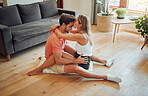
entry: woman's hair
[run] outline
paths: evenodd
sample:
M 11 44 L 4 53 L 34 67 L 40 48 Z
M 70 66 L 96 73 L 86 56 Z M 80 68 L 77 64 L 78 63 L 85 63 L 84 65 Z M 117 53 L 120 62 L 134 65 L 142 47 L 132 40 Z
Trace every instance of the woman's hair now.
M 92 36 L 90 35 L 92 35 L 91 32 L 90 26 L 89 19 L 88 17 L 83 15 L 79 15 L 78 18 L 78 20 L 79 24 L 83 24 L 82 25 L 80 29 L 81 33 L 85 33 L 89 36 L 87 36 L 92 46 L 93 44 Z

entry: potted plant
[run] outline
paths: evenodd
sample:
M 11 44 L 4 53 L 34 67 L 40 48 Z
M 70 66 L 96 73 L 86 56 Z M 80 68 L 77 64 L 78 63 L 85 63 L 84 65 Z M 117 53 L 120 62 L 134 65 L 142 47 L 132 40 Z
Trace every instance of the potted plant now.
M 100 12 L 102 13 L 97 14 L 97 25 L 98 31 L 105 32 L 111 32 L 113 28 L 113 24 L 111 22 L 113 18 L 113 14 L 111 13 L 116 9 L 112 9 L 110 12 L 109 10 L 108 6 L 109 8 L 108 4 L 109 6 L 109 0 L 105 0 L 104 4 L 102 3 L 101 3 L 103 8 L 101 8 L 105 10 Z M 103 2 L 101 0 L 98 1 Z
M 125 15 L 128 13 L 126 9 L 127 8 L 118 8 L 116 11 L 117 15 L 117 18 L 120 19 L 124 19 Z
M 141 36 L 143 36 L 147 42 L 148 36 L 148 17 L 145 13 L 145 15 L 141 17 L 139 17 L 137 21 L 135 21 L 136 26 L 135 26 L 137 30 L 137 31 L 141 33 Z

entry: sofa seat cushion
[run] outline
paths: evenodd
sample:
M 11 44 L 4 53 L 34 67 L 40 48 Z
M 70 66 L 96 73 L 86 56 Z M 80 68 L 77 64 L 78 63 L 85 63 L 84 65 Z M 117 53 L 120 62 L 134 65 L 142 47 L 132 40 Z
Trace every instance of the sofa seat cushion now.
M 3 7 L 5 8 L 0 8 L 0 24 L 8 26 L 13 26 L 22 24 L 22 22 L 17 8 L 14 4 L 13 6 Z
M 20 15 L 23 23 L 26 23 L 34 21 L 39 20 L 41 19 L 41 15 L 40 10 L 38 3 L 33 3 L 33 4 L 19 5 L 20 4 L 17 5 L 19 10 Z
M 46 33 L 48 33 L 49 29 L 50 31 L 51 26 L 55 24 L 59 24 L 59 15 L 58 15 L 48 18 L 32 22 L 23 24 L 21 25 L 10 27 L 11 29 L 14 42 L 14 43 L 23 41 L 24 40 L 30 38 Z
M 14 43 L 14 48 L 15 52 L 17 52 L 22 50 L 36 45 L 47 41 L 47 40 L 50 35 L 50 33 L 45 33 L 40 35 L 39 35 L 33 38 L 29 38 L 25 40 L 24 40 L 21 42 Z
M 57 5 L 55 0 L 47 0 L 49 1 L 42 2 L 38 2 L 39 4 L 42 16 L 42 18 L 45 18 L 53 16 L 58 14 L 58 12 Z

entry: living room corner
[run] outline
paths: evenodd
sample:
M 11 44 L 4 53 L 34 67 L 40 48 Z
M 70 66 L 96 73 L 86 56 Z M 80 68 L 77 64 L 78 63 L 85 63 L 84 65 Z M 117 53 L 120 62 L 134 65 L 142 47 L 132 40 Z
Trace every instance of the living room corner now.
M 147 96 L 148 90 L 148 20 L 148 0 L 0 0 L 0 96 L 70 96 Z M 89 74 L 95 73 L 94 77 L 99 74 L 101 76 L 112 74 L 117 77 L 112 78 L 116 79 L 121 76 L 122 82 L 118 83 L 119 82 L 108 81 L 109 76 L 107 79 L 86 78 L 76 73 L 79 70 L 72 66 L 70 70 L 77 70 L 72 73 L 57 73 L 51 72 L 51 66 L 42 71 L 42 73 L 30 77 L 27 73 L 37 68 L 40 70 L 40 65 L 46 63 L 45 50 L 47 47 L 46 45 L 49 37 L 56 31 L 49 32 L 50 29 L 56 26 L 57 30 L 60 26 L 60 21 L 59 19 L 63 13 L 68 14 L 74 21 L 71 33 L 68 35 L 78 34 L 72 41 L 68 40 L 64 41 L 65 45 L 69 46 L 74 49 L 68 53 L 63 49 L 61 50 L 66 53 L 63 53 L 69 55 L 63 55 L 57 59 L 65 58 L 76 61 L 76 47 L 80 46 L 77 39 L 79 35 L 83 31 L 78 31 L 78 28 L 74 28 L 76 25 L 76 21 L 81 26 L 82 22 L 78 18 L 80 15 L 88 18 L 90 26 L 91 38 L 87 35 L 83 34 L 87 42 L 92 39 L 92 53 L 90 57 Z M 101 62 L 97 63 L 93 61 L 94 57 L 92 56 L 96 56 L 100 60 L 106 61 L 106 64 L 111 60 L 112 62 L 109 67 Z M 52 51 L 52 55 L 54 59 L 48 62 L 54 62 L 58 65 L 55 57 Z M 81 46 L 80 50 L 84 51 L 83 48 L 87 46 L 88 43 Z M 65 65 L 78 65 L 81 63 L 69 63 Z M 60 42 L 63 38 L 56 34 Z M 61 71 L 60 67 L 54 68 Z M 68 26 L 65 24 L 65 31 Z M 79 54 L 83 59 L 83 54 Z M 65 71 L 65 66 L 61 68 Z M 62 45 L 62 47 L 63 42 L 58 45 L 58 46 Z M 53 41 L 57 39 L 57 38 L 50 40 Z M 91 48 L 88 48 L 87 51 L 91 49 Z M 71 59 L 70 57 L 74 57 Z M 85 71 L 81 71 L 82 73 Z

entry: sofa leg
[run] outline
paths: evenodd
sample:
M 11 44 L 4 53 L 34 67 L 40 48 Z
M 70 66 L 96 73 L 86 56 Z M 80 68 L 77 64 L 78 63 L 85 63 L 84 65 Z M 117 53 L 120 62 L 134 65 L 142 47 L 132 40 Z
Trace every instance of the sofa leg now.
M 9 62 L 10 60 L 10 55 L 7 55 L 7 58 Z

